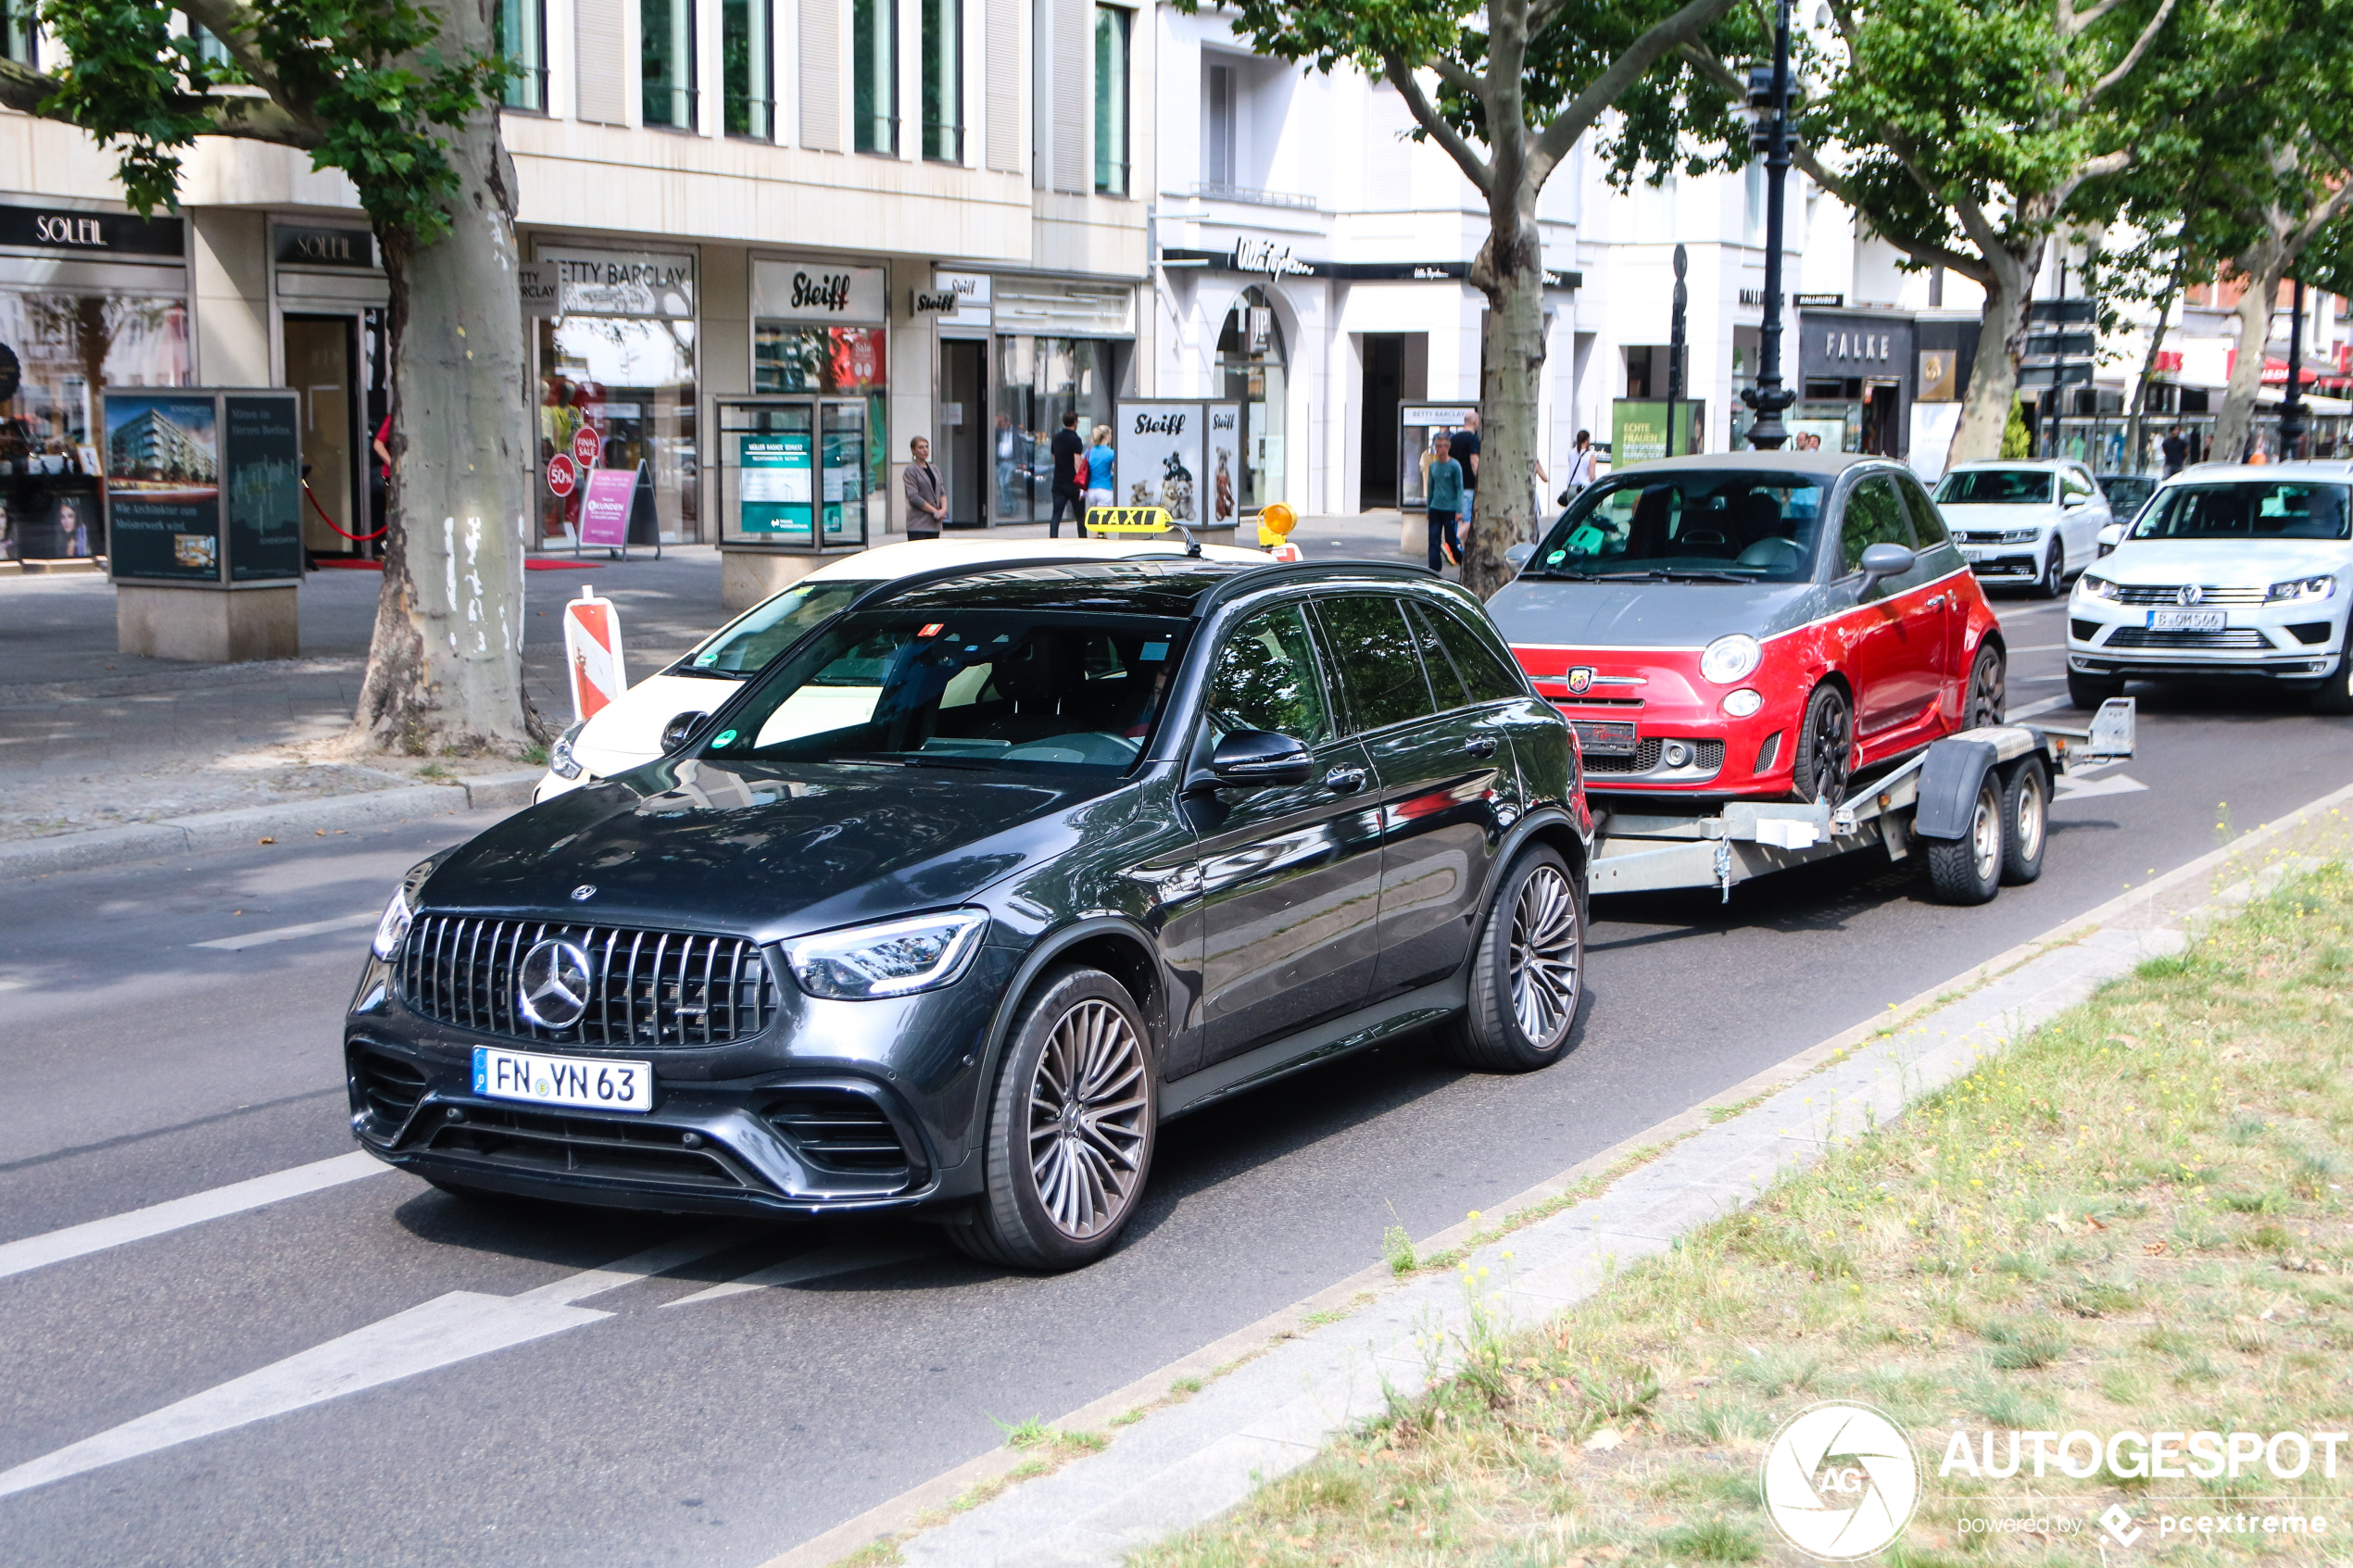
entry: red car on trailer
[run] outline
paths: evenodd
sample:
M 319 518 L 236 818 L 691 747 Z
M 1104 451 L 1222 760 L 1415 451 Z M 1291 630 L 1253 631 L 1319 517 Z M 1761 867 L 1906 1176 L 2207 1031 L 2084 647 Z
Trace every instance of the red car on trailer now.
M 1761 452 L 1668 458 L 1613 473 L 1579 495 L 1487 607 L 1539 691 L 1574 721 L 1595 809 L 1608 811 L 1622 864 L 1606 875 L 1596 860 L 1594 892 L 1718 884 L 1879 842 L 1900 857 L 1924 839 L 1941 893 L 1969 902 L 2038 873 L 2052 772 L 2068 759 L 2064 734 L 2004 725 L 2006 657 L 1999 623 L 1927 494 L 1906 467 L 1886 459 L 1839 454 Z M 2085 738 L 2109 756 L 2130 752 L 2131 709 L 2122 706 Z

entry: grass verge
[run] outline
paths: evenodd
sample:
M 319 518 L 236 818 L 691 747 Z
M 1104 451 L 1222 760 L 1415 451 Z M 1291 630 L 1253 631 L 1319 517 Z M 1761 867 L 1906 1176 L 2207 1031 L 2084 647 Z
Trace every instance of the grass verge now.
M 1465 1564 L 1539 1568 L 1605 1563 L 1804 1562 L 1765 1520 L 1755 1481 L 1766 1441 L 1783 1419 L 1821 1398 L 1856 1398 L 1884 1410 L 1910 1433 L 1926 1468 L 1919 1512 L 1884 1561 L 1900 1565 L 2353 1561 L 2353 1445 L 2334 1475 L 2188 1479 L 1937 1476 L 1954 1432 L 2343 1431 L 2353 1424 L 2353 877 L 2335 865 L 2295 881 L 2205 933 L 2183 957 L 2154 961 L 1740 1213 L 1696 1232 L 1539 1330 L 1506 1331 L 1478 1311 L 1453 1351 L 1459 1371 L 1208 1525 L 1137 1555 L 1139 1568 L 1304 1568 L 1311 1564 Z M 2158 1514 L 2257 1512 L 2284 1494 L 2331 1521 L 2330 1537 L 2159 1536 Z M 2121 1549 L 2091 1521 L 2119 1504 L 2146 1533 Z

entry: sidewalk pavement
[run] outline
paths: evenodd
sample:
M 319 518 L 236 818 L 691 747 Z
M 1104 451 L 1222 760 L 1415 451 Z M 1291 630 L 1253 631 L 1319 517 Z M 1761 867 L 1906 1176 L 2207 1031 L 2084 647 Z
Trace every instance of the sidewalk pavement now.
M 1109 1447 L 967 1508 L 949 1506 L 971 1489 L 1006 1478 L 1025 1456 L 1001 1449 L 774 1559 L 766 1568 L 821 1568 L 876 1539 L 916 1529 L 898 1549 L 910 1568 L 1108 1568 L 1134 1550 L 1211 1518 L 1312 1459 L 1327 1439 L 1447 1374 L 1475 1310 L 1493 1322 L 1539 1323 L 1593 1294 L 1625 1265 L 1670 1248 L 1681 1235 L 1747 1204 L 1783 1174 L 1809 1168 L 1831 1148 L 1898 1118 L 1910 1102 L 1957 1077 L 2145 960 L 2181 951 L 2201 921 L 2346 849 L 2348 787 L 1994 960 L 1968 979 L 1937 986 L 1880 1021 L 1843 1034 L 1496 1207 L 1495 1220 L 1544 1204 L 1632 1160 L 1644 1160 L 1599 1194 L 1478 1246 L 1469 1222 L 1416 1245 L 1422 1258 L 1467 1246 L 1466 1269 L 1397 1282 L 1378 1264 L 1053 1423 L 1063 1432 L 1113 1432 Z M 1206 1380 L 1201 1392 L 1133 1417 L 1174 1394 L 1178 1378 Z
M 382 578 L 373 571 L 323 570 L 306 576 L 299 594 L 301 658 L 216 667 L 118 654 L 113 587 L 101 573 L 0 576 L 0 878 L 122 861 L 294 833 L 525 803 L 539 771 L 501 759 L 310 761 L 298 751 L 340 734 L 356 709 Z M 570 720 L 557 610 L 586 584 L 619 606 L 630 673 L 639 678 L 672 661 L 721 624 L 719 554 L 710 546 L 686 546 L 618 561 L 590 556 L 578 569 L 527 572 L 524 679 L 535 704 L 559 727 Z M 1395 558 L 1396 514 L 1304 519 L 1296 535 L 1317 559 Z M 990 530 L 986 537 L 1044 537 L 1043 524 Z

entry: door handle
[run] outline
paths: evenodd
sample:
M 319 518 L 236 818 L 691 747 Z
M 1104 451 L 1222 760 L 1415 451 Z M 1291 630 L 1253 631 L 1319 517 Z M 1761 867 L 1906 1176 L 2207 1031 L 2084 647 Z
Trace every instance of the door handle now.
M 1323 780 L 1326 787 L 1335 793 L 1353 793 L 1362 788 L 1365 782 L 1366 774 L 1363 768 L 1341 766 L 1329 770 Z
M 1946 597 L 1941 594 L 1925 600 L 1922 608 L 1926 610 L 1936 610 L 1944 608 L 1946 604 Z
M 1464 751 L 1472 756 L 1483 759 L 1494 757 L 1498 749 L 1498 743 L 1495 737 L 1489 735 L 1478 735 L 1471 738 L 1465 743 Z

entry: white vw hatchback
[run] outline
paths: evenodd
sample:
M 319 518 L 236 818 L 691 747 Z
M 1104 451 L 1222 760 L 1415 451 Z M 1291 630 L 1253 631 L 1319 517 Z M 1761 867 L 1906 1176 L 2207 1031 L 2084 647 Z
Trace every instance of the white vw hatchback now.
M 2080 708 L 2095 709 L 2132 679 L 2228 676 L 2259 678 L 2310 694 L 2317 712 L 2353 715 L 2353 659 L 2347 657 L 2348 604 L 2353 596 L 2353 464 L 2338 461 L 2254 466 L 2200 465 L 2167 480 L 2145 507 L 2121 544 L 2079 581 L 2069 605 L 2068 678 L 2070 699 Z
M 2100 558 L 2099 533 L 2111 520 L 2111 508 L 2088 468 L 2072 459 L 1970 462 L 1955 465 L 1940 483 L 1933 495 L 1956 543 L 1981 581 L 2029 584 L 2044 597 L 2057 597 L 2068 579 Z

